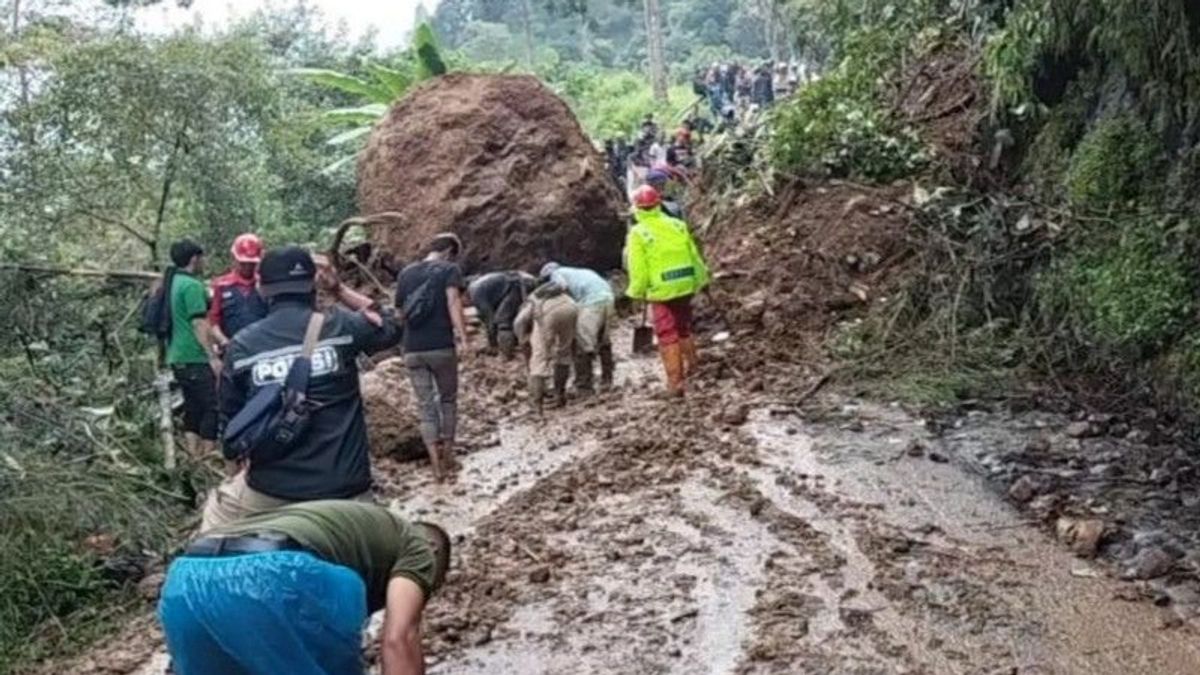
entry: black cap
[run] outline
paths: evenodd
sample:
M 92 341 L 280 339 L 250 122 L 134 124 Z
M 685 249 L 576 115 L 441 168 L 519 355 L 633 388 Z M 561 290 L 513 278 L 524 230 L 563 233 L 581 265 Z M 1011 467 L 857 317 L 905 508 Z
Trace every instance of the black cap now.
M 312 257 L 304 248 L 289 246 L 270 250 L 263 257 L 259 265 L 259 286 L 261 294 L 266 297 L 270 297 L 285 294 L 305 294 L 314 292 L 315 284 L 316 266 Z
M 185 267 L 192 262 L 193 258 L 204 253 L 203 248 L 193 241 L 187 239 L 183 239 L 172 244 L 170 248 L 170 257 L 173 264 L 177 267 Z

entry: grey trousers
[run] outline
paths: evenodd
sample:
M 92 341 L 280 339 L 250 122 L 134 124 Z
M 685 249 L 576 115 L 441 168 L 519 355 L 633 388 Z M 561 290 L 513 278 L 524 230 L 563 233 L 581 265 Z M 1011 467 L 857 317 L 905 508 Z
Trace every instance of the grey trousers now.
M 420 430 L 423 439 L 428 448 L 438 441 L 454 442 L 455 438 L 457 417 L 458 364 L 455 349 L 444 349 L 431 351 L 406 353 L 404 359 L 420 413 Z

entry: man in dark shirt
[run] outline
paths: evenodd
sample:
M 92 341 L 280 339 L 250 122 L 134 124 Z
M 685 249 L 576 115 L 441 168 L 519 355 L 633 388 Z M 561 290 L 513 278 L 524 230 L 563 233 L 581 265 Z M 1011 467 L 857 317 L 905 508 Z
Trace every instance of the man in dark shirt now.
M 499 350 L 507 358 L 511 358 L 516 348 L 516 336 L 513 328 L 515 319 L 525 298 L 533 291 L 537 284 L 537 279 L 532 275 L 518 270 L 487 273 L 476 278 L 468 285 L 467 291 L 471 304 L 476 308 L 485 327 L 489 347 Z
M 444 480 L 454 465 L 453 455 L 457 421 L 458 353 L 468 354 L 463 305 L 464 284 L 462 272 L 456 261 L 462 250 L 462 244 L 456 235 L 444 233 L 434 237 L 423 260 L 410 264 L 401 271 L 397 281 L 396 304 L 404 315 L 405 327 L 403 339 L 405 363 L 419 408 L 421 433 L 437 480 Z
M 319 275 L 323 287 L 350 309 L 334 306 L 328 310 L 312 356 L 312 370 L 307 396 L 320 407 L 313 413 L 308 431 L 282 457 L 264 464 L 250 460 L 250 467 L 237 473 L 210 494 L 204 509 L 201 531 L 293 502 L 321 499 L 357 499 L 370 501 L 371 480 L 365 418 L 360 394 L 356 356 L 388 348 L 399 342 L 399 330 L 391 311 L 376 312 L 370 299 L 342 285 L 326 266 Z M 226 350 L 219 394 L 222 419 L 234 417 L 260 387 L 285 380 L 292 361 L 301 352 L 304 333 L 315 307 L 318 271 L 311 254 L 295 246 L 269 251 L 260 264 L 260 291 L 270 304 L 267 317 L 237 333 Z
M 382 672 L 387 675 L 423 673 L 425 665 L 421 646 L 421 619 L 426 602 L 444 580 L 450 559 L 450 540 L 440 527 L 426 523 L 409 523 L 380 506 L 346 501 L 318 501 L 282 507 L 213 531 L 189 544 L 167 571 L 158 613 L 177 675 L 220 675 L 240 673 L 275 673 L 293 675 L 363 674 L 361 633 L 370 612 L 385 610 L 381 640 Z

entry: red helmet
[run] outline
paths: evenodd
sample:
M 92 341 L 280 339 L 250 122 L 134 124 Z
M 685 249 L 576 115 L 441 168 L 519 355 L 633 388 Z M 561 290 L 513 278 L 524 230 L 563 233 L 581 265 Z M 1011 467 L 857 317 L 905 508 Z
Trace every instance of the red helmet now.
M 633 201 L 635 206 L 640 209 L 649 209 L 657 207 L 661 204 L 661 196 L 655 188 L 649 185 L 643 185 L 635 190 L 633 194 Z
M 239 263 L 259 263 L 263 254 L 263 244 L 260 238 L 256 235 L 251 233 L 247 233 L 238 236 L 234 241 L 231 248 L 231 252 L 234 259 Z

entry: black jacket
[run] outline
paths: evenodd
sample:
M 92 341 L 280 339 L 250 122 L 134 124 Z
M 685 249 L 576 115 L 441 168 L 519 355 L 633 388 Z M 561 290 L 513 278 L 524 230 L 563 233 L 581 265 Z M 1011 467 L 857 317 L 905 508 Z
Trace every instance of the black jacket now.
M 390 311 L 385 312 L 383 328 L 372 326 L 362 315 L 337 306 L 328 310 L 313 356 L 308 396 L 322 407 L 314 413 L 309 433 L 281 459 L 264 466 L 251 465 L 247 478 L 248 485 L 262 493 L 287 500 L 306 500 L 348 498 L 368 490 L 371 484 L 367 436 L 356 359 L 359 354 L 375 352 L 398 344 L 401 333 Z M 273 305 L 265 318 L 236 333 L 226 353 L 219 392 L 222 424 L 232 418 L 260 386 L 285 379 L 292 359 L 299 355 L 312 308 L 304 303 L 283 302 Z

